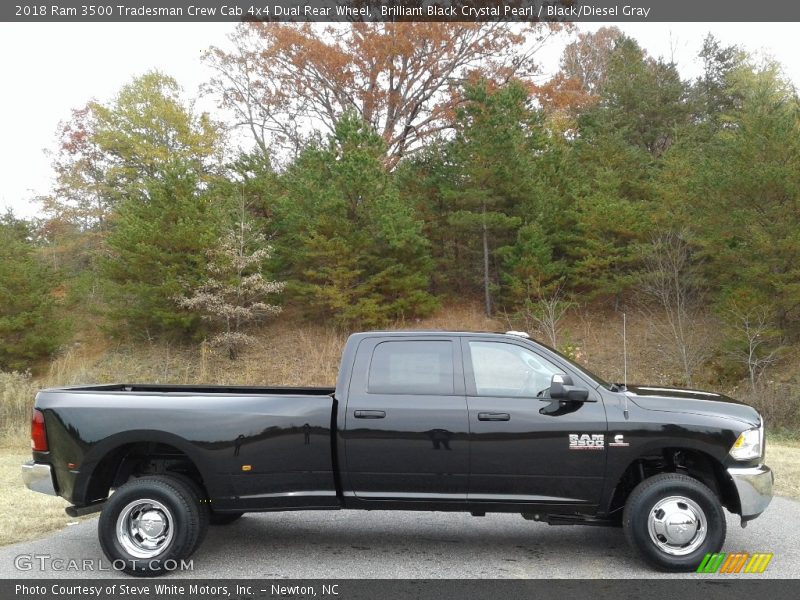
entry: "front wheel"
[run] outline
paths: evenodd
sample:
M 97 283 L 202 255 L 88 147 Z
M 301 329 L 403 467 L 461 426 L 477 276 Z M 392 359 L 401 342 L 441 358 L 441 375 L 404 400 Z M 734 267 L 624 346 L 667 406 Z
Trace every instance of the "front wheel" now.
M 207 526 L 207 517 L 200 512 L 206 508 L 200 505 L 195 489 L 180 478 L 165 476 L 148 476 L 132 480 L 116 490 L 102 510 L 98 524 L 98 534 L 101 547 L 114 568 L 135 576 L 157 576 L 179 567 L 181 559 L 187 558 L 195 549 Z
M 643 481 L 633 490 L 626 503 L 623 515 L 623 528 L 629 544 L 642 555 L 647 562 L 660 569 L 670 571 L 692 571 L 696 569 L 706 554 L 719 552 L 725 540 L 726 526 L 724 511 L 716 495 L 703 483 L 684 475 L 671 473 L 658 475 Z

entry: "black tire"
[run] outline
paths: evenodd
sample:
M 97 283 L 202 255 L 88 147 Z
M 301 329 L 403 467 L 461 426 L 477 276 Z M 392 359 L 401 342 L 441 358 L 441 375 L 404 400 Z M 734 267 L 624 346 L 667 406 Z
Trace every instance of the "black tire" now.
M 201 534 L 203 518 L 196 490 L 183 479 L 169 476 L 146 476 L 129 481 L 115 491 L 104 506 L 98 524 L 98 536 L 103 551 L 115 569 L 119 569 L 131 575 L 149 577 L 162 575 L 180 566 L 181 559 L 186 559 L 196 547 Z M 155 539 L 148 539 L 140 532 L 149 528 L 153 534 L 161 534 Z M 138 527 L 143 517 L 146 525 Z M 155 532 L 161 526 L 163 532 Z
M 194 546 L 187 555 L 186 558 L 192 556 L 202 543 L 207 535 L 211 515 L 208 496 L 200 484 L 188 476 L 182 473 L 170 472 L 168 477 L 173 477 L 181 480 L 193 490 L 198 501 L 199 513 L 200 520 L 199 525 L 200 530 Z
M 654 476 L 643 481 L 633 490 L 626 503 L 623 514 L 623 527 L 627 541 L 652 566 L 665 571 L 694 571 L 702 561 L 706 554 L 719 552 L 724 543 L 726 535 L 726 521 L 723 509 L 716 495 L 704 484 L 688 476 L 673 473 Z M 701 526 L 705 519 L 705 527 Z
M 210 525 L 226 525 L 230 524 L 234 522 L 244 515 L 246 513 L 240 512 L 216 512 L 210 511 Z

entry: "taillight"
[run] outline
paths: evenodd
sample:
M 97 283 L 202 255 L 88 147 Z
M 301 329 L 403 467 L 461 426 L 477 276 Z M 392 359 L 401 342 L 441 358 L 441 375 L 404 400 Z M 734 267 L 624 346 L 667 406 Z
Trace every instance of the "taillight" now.
M 44 418 L 42 412 L 34 408 L 31 425 L 31 442 L 32 450 L 36 451 L 45 452 L 49 450 L 47 440 Z

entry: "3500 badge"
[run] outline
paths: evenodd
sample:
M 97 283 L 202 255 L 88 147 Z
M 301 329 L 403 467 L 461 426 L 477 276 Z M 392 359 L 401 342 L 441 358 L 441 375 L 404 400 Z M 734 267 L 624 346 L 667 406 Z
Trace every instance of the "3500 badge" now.
M 569 450 L 602 450 L 605 446 L 605 434 L 569 434 Z M 609 443 L 609 447 L 627 447 L 630 443 L 624 442 L 624 434 L 616 434 L 613 438 L 613 442 Z
M 569 450 L 604 450 L 605 438 L 604 434 L 569 434 Z

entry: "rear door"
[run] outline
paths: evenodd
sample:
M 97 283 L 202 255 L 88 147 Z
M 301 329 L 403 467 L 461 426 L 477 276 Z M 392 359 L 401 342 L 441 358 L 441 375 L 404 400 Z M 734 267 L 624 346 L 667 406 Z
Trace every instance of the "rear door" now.
M 350 383 L 346 410 L 344 435 L 345 493 L 364 500 L 421 500 L 449 502 L 466 500 L 469 462 L 468 422 L 460 344 L 456 337 L 437 335 L 415 335 L 407 337 L 398 336 L 368 337 L 360 341 Z
M 597 504 L 602 491 L 606 458 L 605 444 L 571 445 L 571 436 L 594 441 L 605 435 L 607 428 L 604 406 L 597 390 L 590 389 L 590 403 L 554 401 L 548 398 L 550 381 L 553 373 L 571 374 L 576 385 L 591 387 L 563 363 L 520 342 L 495 338 L 466 337 L 462 340 L 471 436 L 471 455 L 469 500 L 557 504 Z

